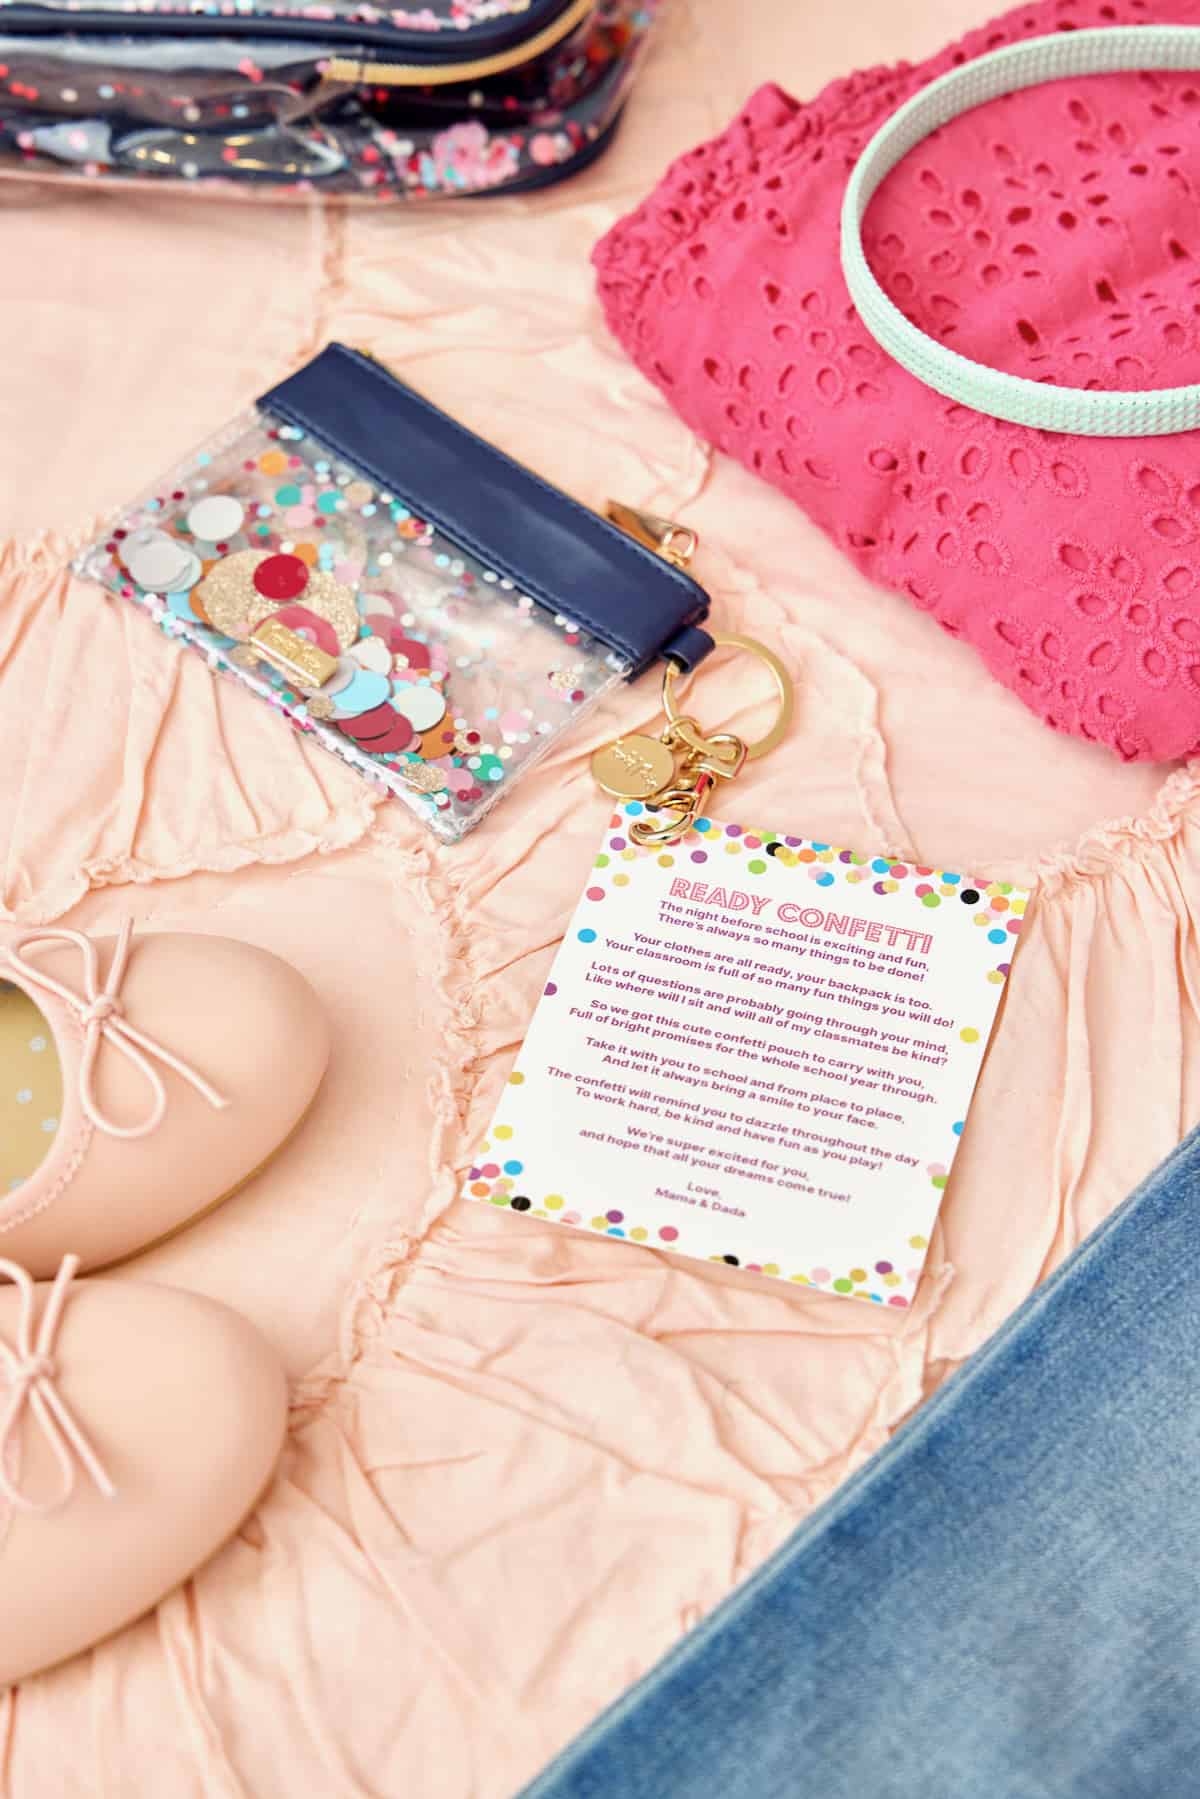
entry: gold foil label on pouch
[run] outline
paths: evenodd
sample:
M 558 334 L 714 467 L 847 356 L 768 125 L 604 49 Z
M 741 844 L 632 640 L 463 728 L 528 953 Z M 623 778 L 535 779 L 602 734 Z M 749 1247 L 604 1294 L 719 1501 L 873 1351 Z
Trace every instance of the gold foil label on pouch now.
M 337 673 L 338 661 L 314 644 L 269 616 L 255 628 L 251 640 L 261 657 L 302 691 L 315 692 Z

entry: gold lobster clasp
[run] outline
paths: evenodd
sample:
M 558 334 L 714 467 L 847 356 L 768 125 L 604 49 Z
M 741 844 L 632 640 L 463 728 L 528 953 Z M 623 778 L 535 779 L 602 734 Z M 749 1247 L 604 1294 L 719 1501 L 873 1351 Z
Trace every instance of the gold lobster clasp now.
M 740 773 L 748 754 L 747 745 L 733 733 L 717 733 L 707 737 L 691 715 L 680 715 L 669 721 L 662 740 L 677 749 L 682 747 L 686 764 L 718 777 L 729 779 Z
M 642 733 L 627 734 L 597 750 L 592 758 L 592 773 L 603 791 L 619 800 L 642 802 L 647 810 L 628 827 L 631 840 L 641 847 L 665 845 L 683 838 L 705 811 L 716 782 L 736 778 L 747 761 L 763 756 L 783 738 L 794 708 L 791 676 L 775 654 L 752 638 L 712 632 L 714 646 L 747 652 L 766 664 L 774 679 L 778 702 L 775 722 L 765 736 L 749 743 L 731 732 L 705 733 L 694 717 L 679 710 L 676 689 L 685 672 L 671 660 L 666 663 L 663 678 L 663 708 L 668 722 L 657 739 Z M 651 527 L 670 526 L 670 521 L 642 519 L 648 535 L 653 536 Z
M 685 765 L 673 787 L 657 795 L 648 811 L 649 815 L 636 819 L 630 827 L 629 834 L 632 840 L 643 847 L 669 844 L 683 837 L 703 814 L 715 781 L 709 771 Z M 660 813 L 672 813 L 675 817 L 659 822 Z

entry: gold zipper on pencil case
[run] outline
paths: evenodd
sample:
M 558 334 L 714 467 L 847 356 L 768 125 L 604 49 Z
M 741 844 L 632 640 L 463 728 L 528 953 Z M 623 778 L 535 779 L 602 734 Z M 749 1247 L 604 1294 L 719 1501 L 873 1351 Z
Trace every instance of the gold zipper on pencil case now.
M 571 0 L 563 12 L 551 23 L 513 48 L 486 56 L 445 63 L 406 63 L 333 56 L 328 61 L 323 74 L 329 82 L 404 87 L 428 87 L 484 79 L 524 64 L 553 48 L 573 32 L 593 11 L 597 0 Z

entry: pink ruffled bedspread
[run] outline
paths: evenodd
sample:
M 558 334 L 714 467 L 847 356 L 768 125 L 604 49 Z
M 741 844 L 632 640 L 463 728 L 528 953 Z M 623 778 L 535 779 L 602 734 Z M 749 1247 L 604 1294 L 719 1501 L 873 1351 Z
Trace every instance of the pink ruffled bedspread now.
M 857 63 L 924 54 L 974 21 L 970 0 L 937 0 L 907 18 L 884 0 L 846 10 L 700 0 L 676 7 L 614 155 L 571 186 L 528 201 L 400 218 L 0 188 L 3 259 L 0 467 L 0 903 L 7 915 L 219 931 L 267 943 L 306 969 L 334 1018 L 334 1068 L 314 1116 L 278 1164 L 221 1212 L 142 1262 L 139 1272 L 216 1294 L 249 1312 L 282 1348 L 295 1377 L 292 1439 L 279 1479 L 242 1535 L 153 1616 L 87 1656 L 0 1699 L 0 1781 L 6 1799 L 392 1799 L 504 1799 L 784 1538 L 1200 1117 L 1200 953 L 1192 908 L 1200 885 L 1200 770 L 1162 775 L 1048 733 L 966 651 L 857 574 L 785 499 L 701 447 L 605 335 L 587 252 L 678 152 L 712 133 L 767 73 L 804 91 Z M 699 565 L 724 623 L 775 643 L 799 680 L 799 717 L 788 745 L 742 778 L 739 811 L 773 827 L 1041 884 L 914 1310 L 898 1317 L 455 1202 L 456 1179 L 486 1123 L 608 812 L 586 772 L 594 743 L 655 713 L 653 678 L 628 691 L 455 850 L 435 849 L 413 824 L 124 609 L 67 576 L 66 561 L 107 509 L 332 335 L 367 344 L 449 408 L 595 505 L 610 494 L 687 519 L 704 539 Z M 703 717 L 738 727 L 767 696 L 753 673 L 726 661 L 697 687 Z

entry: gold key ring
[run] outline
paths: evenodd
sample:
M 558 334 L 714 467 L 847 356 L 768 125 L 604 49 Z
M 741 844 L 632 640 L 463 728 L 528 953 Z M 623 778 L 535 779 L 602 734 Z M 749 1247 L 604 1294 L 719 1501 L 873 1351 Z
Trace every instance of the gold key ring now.
M 709 635 L 715 647 L 739 649 L 753 655 L 767 666 L 773 676 L 779 700 L 779 709 L 774 725 L 764 737 L 745 747 L 746 759 L 751 760 L 764 756 L 781 742 L 791 720 L 794 708 L 794 687 L 790 674 L 777 656 L 758 640 L 738 634 L 710 631 Z M 682 715 L 676 701 L 676 684 L 684 675 L 678 664 L 668 660 L 664 668 L 662 691 L 663 711 L 673 725 Z

